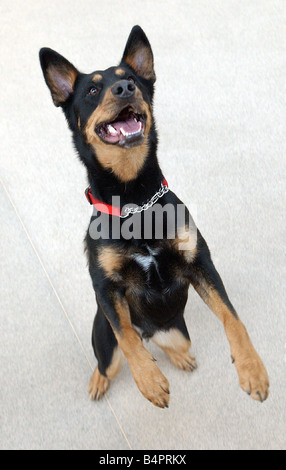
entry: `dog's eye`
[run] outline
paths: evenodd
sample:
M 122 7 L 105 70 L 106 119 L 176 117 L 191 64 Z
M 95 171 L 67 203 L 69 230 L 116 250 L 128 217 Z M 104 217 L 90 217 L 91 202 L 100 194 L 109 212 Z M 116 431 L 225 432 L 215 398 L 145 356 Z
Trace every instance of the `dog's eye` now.
M 98 88 L 94 87 L 91 87 L 89 91 L 89 95 L 92 95 L 93 96 L 97 94 L 98 92 Z
M 134 78 L 130 76 L 129 78 L 128 76 L 128 81 L 129 81 L 135 84 L 135 79 Z

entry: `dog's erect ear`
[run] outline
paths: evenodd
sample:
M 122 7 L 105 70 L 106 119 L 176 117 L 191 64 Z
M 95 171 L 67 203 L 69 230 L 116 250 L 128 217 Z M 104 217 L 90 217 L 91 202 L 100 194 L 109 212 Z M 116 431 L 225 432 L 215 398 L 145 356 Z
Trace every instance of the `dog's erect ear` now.
M 45 80 L 51 92 L 54 104 L 57 106 L 62 106 L 66 102 L 73 92 L 76 79 L 79 73 L 73 65 L 61 55 L 49 48 L 42 48 L 40 51 L 40 61 Z
M 128 65 L 140 76 L 148 80 L 155 82 L 156 76 L 154 70 L 154 62 L 152 50 L 149 42 L 143 30 L 138 26 L 134 26 L 131 32 L 126 45 L 122 60 L 124 62 Z

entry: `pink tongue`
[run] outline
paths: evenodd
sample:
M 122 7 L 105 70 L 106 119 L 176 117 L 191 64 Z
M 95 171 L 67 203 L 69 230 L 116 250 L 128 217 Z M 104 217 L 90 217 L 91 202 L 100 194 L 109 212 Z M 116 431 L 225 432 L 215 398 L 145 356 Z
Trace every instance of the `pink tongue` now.
M 137 122 L 133 119 L 126 119 L 128 120 L 114 122 L 112 125 L 116 130 L 119 134 L 119 132 L 121 129 L 126 133 L 130 134 L 131 133 L 135 133 L 139 131 L 140 129 L 140 122 Z

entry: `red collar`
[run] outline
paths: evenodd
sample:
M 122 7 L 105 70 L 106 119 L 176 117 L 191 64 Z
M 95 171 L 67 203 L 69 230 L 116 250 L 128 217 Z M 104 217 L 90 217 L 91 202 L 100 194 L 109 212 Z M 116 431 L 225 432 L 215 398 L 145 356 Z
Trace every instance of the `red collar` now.
M 122 215 L 122 211 L 120 207 L 116 207 L 108 204 L 103 203 L 103 202 L 97 199 L 92 195 L 91 189 L 89 186 L 85 191 L 86 199 L 87 197 L 88 202 L 92 205 L 100 212 L 108 214 L 114 216 L 122 217 L 122 218 L 126 217 L 126 215 Z M 154 201 L 155 197 L 158 195 L 157 200 L 161 197 L 169 190 L 168 188 L 168 184 L 165 178 L 164 178 L 162 182 L 161 187 L 158 193 L 155 194 L 150 200 L 150 201 Z M 142 210 L 147 210 L 143 207 L 147 206 L 150 207 L 154 204 L 148 204 L 150 202 L 149 201 L 141 206 Z M 162 191 L 162 194 L 159 192 Z

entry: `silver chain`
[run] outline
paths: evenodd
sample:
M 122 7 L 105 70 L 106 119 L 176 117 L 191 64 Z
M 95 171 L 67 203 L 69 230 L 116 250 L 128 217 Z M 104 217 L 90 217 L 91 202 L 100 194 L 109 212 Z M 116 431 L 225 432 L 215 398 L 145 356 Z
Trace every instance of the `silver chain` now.
M 168 186 L 161 183 L 161 186 L 158 192 L 153 195 L 153 197 L 144 204 L 142 206 L 130 207 L 124 206 L 122 210 L 122 212 L 120 216 L 122 218 L 126 218 L 131 214 L 140 213 L 147 210 L 151 207 L 170 190 Z

